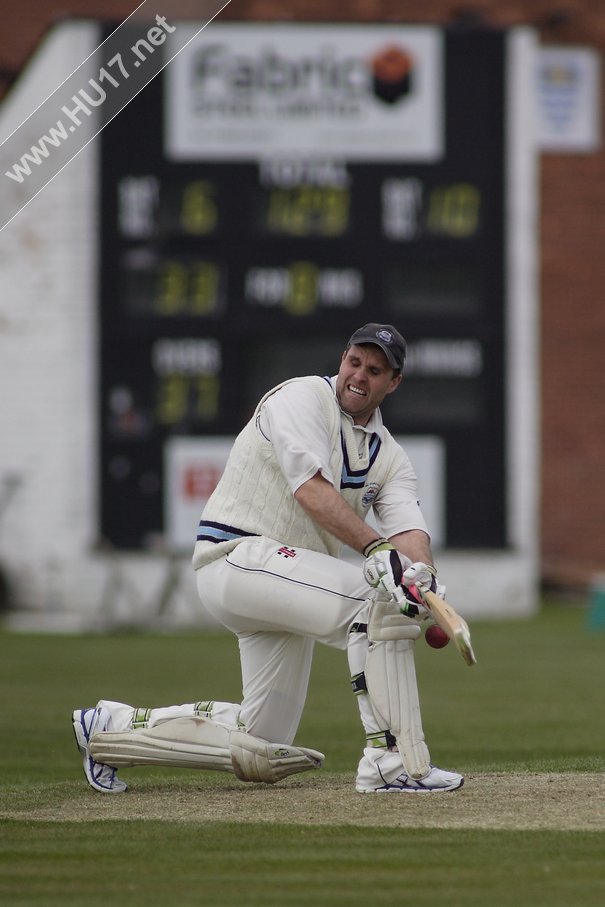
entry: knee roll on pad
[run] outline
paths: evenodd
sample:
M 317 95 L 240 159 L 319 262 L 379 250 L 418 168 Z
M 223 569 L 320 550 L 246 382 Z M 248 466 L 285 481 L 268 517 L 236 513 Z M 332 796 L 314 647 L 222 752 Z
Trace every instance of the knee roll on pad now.
M 396 605 L 377 596 L 372 603 L 367 631 L 368 638 L 370 642 L 404 639 L 416 640 L 421 634 L 420 625 L 408 617 L 404 616 Z
M 293 774 L 321 767 L 325 757 L 322 753 L 306 748 L 289 745 L 273 744 L 241 731 L 231 731 L 229 739 L 229 748 L 235 776 L 246 782 L 263 782 L 273 784 Z

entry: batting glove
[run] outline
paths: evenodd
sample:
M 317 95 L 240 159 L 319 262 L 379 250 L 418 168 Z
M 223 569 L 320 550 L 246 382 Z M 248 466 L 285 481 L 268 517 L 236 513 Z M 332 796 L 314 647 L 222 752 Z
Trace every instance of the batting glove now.
M 403 574 L 403 569 L 399 554 L 392 544 L 387 539 L 379 538 L 368 545 L 363 552 L 365 559 L 363 570 L 364 577 L 367 583 L 374 588 L 381 588 L 399 602 L 405 602 L 405 596 L 401 585 Z
M 417 562 L 410 565 L 403 573 L 402 581 L 405 586 L 410 587 L 415 587 L 421 592 L 432 591 L 437 592 L 436 570 L 432 565 L 428 565 L 422 562 Z
M 421 600 L 414 595 L 412 591 L 404 586 L 404 597 L 403 601 L 398 603 L 401 613 L 406 616 L 417 621 L 423 621 L 430 617 L 430 612 Z

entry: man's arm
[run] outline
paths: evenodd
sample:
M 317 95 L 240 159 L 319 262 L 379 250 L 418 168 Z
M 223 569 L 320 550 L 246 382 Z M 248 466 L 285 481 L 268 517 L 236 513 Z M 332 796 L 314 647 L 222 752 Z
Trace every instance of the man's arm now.
M 360 553 L 377 537 L 377 532 L 358 516 L 345 500 L 319 472 L 300 486 L 293 495 L 311 519 L 344 543 Z
M 347 545 L 360 553 L 377 537 L 377 532 L 356 514 L 344 499 L 327 480 L 318 473 L 313 477 L 301 485 L 294 494 L 295 498 L 312 520 L 317 523 Z M 394 547 L 413 562 L 421 562 L 432 565 L 433 561 L 429 537 L 423 530 L 415 529 L 392 536 L 389 540 Z
M 392 545 L 401 553 L 410 559 L 413 563 L 420 562 L 432 566 L 434 563 L 429 536 L 422 530 L 408 530 L 410 531 L 400 533 L 389 538 Z
M 364 576 L 371 587 L 381 585 L 397 600 L 406 601 L 399 584 L 406 579 L 402 574 L 402 566 L 394 551 L 404 554 L 414 565 L 408 569 L 414 572 L 409 582 L 421 582 L 429 588 L 434 582 L 434 574 L 428 570 L 426 565 L 433 565 L 429 537 L 423 530 L 412 530 L 397 534 L 381 546 L 375 530 L 359 517 L 330 483 L 319 473 L 301 485 L 294 494 L 295 498 L 311 519 L 347 545 L 365 556 Z M 372 542 L 379 542 L 379 547 L 373 546 Z

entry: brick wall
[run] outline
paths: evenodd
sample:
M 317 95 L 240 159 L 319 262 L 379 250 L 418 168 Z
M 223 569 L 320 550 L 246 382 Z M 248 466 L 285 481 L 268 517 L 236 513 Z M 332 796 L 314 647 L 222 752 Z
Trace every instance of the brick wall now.
M 592 572 L 605 570 L 605 484 L 601 478 L 605 461 L 605 307 L 599 295 L 605 279 L 605 152 L 579 155 L 543 154 L 541 164 L 541 424 L 535 430 L 541 434 L 542 456 L 541 543 L 543 577 L 546 583 L 563 584 L 584 583 Z M 235 0 L 221 14 L 221 19 L 293 19 L 434 22 L 481 19 L 496 26 L 530 24 L 538 28 L 543 44 L 587 45 L 605 51 L 605 5 L 599 0 L 566 0 L 559 5 L 551 0 L 487 0 L 465 3 L 448 0 L 351 0 L 346 6 L 336 0 L 289 0 L 286 17 L 282 0 Z M 3 12 L 3 27 L 0 31 L 0 94 L 59 14 L 86 17 L 124 19 L 136 5 L 134 0 L 66 0 L 56 7 L 45 0 L 24 0 Z M 183 1 L 180 10 L 199 18 L 200 3 Z

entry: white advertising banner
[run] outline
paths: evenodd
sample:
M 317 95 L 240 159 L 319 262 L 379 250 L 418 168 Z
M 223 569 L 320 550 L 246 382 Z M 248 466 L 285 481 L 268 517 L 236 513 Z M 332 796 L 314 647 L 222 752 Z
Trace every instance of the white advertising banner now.
M 222 475 L 234 438 L 226 437 L 199 438 L 194 437 L 175 437 L 168 440 L 164 447 L 164 500 L 166 541 L 170 549 L 180 553 L 189 551 L 192 555 L 201 512 Z
M 231 159 L 257 159 L 267 157 L 341 156 L 351 160 L 436 161 L 443 155 L 443 31 L 433 26 L 260 24 L 214 24 L 211 30 L 200 32 L 176 58 L 166 72 L 165 153 L 174 160 Z M 197 25 L 191 23 L 192 39 Z
M 543 151 L 577 153 L 598 151 L 601 146 L 601 65 L 599 53 L 595 49 L 586 47 L 551 46 L 538 49 L 536 63 L 536 123 L 538 148 Z

